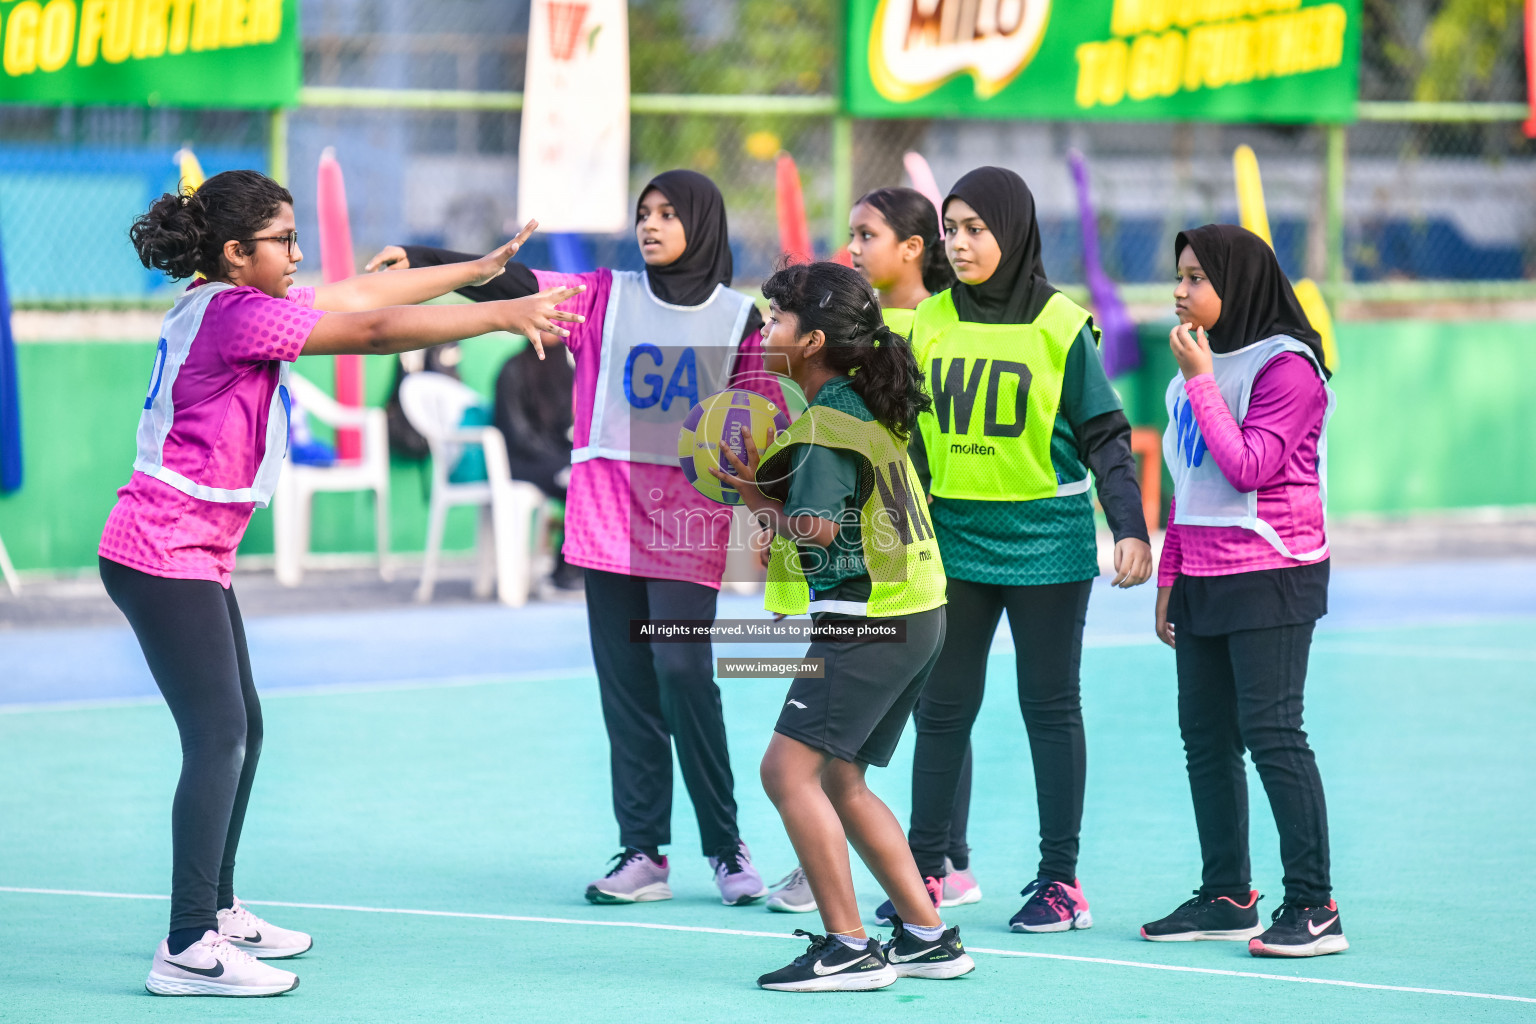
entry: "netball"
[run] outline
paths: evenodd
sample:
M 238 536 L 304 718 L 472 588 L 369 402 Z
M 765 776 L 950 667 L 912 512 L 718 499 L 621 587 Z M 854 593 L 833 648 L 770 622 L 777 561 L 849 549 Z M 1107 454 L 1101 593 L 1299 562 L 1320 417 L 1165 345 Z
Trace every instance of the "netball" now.
M 789 426 L 789 417 L 777 404 L 757 393 L 739 389 L 728 389 L 706 397 L 690 411 L 679 434 L 678 455 L 680 466 L 693 487 L 710 500 L 727 505 L 737 505 L 743 503 L 738 491 L 711 475 L 706 468 L 713 462 L 729 472 L 730 466 L 719 446 L 721 440 L 726 440 L 737 457 L 745 459 L 746 452 L 739 428 L 747 426 L 760 454 L 766 449 L 777 433 Z

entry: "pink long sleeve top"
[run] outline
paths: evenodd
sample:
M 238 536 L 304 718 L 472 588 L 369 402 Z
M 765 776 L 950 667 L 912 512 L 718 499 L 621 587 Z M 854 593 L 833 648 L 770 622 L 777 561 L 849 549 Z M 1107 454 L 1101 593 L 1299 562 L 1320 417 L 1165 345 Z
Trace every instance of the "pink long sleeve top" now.
M 1289 550 L 1308 552 L 1326 545 L 1324 511 L 1318 475 L 1318 448 L 1327 401 L 1324 385 L 1306 357 L 1288 352 L 1273 359 L 1255 378 L 1245 421 L 1238 425 L 1210 373 L 1187 380 L 1186 393 L 1207 449 L 1228 482 L 1240 492 L 1257 491 L 1258 517 L 1273 526 Z M 1158 586 L 1171 586 L 1178 575 L 1217 576 L 1313 564 L 1286 557 L 1256 532 L 1239 527 L 1175 525 L 1176 504 L 1171 510 L 1158 573 Z

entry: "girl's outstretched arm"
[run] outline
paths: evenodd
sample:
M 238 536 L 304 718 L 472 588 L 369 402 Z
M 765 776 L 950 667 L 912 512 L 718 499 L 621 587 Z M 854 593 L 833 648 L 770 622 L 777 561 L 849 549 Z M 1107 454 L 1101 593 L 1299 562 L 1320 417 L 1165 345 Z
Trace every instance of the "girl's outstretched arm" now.
M 315 288 L 315 307 L 336 312 L 355 312 L 423 302 L 462 288 L 480 286 L 502 275 L 508 263 L 536 228 L 538 221 L 530 220 L 514 239 L 488 254 L 477 259 L 434 266 L 422 266 L 383 274 L 367 273 Z M 378 256 L 366 268 L 371 271 L 379 262 Z
M 391 306 L 359 312 L 330 312 L 319 320 L 305 342 L 301 355 L 388 354 L 425 348 L 496 331 L 505 331 L 529 337 L 542 359 L 541 333 L 565 337 L 570 333 L 558 324 L 583 322 L 585 317 L 557 309 L 557 305 L 582 291 L 582 286 L 553 288 L 521 299 L 448 306 Z

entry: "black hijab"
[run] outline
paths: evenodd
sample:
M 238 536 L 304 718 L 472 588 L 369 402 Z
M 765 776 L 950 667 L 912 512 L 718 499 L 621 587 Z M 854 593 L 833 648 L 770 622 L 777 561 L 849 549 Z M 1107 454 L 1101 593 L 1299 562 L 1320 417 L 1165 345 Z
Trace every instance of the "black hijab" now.
M 1002 255 L 996 271 L 986 282 L 975 286 L 957 283 L 951 289 L 959 318 L 963 321 L 993 324 L 1021 324 L 1033 322 L 1056 290 L 1048 283 L 1041 258 L 1041 242 L 1032 193 L 1019 174 L 1004 168 L 986 166 L 967 172 L 954 186 L 943 204 L 947 207 L 950 199 L 960 199 L 973 208 L 998 241 Z
M 641 199 L 652 189 L 659 191 L 672 205 L 681 221 L 685 236 L 685 251 L 672 263 L 665 266 L 647 266 L 646 271 L 650 286 L 657 298 L 674 305 L 695 306 L 706 302 L 718 284 L 731 284 L 733 270 L 724 200 L 717 186 L 704 174 L 677 168 L 654 177 L 641 192 Z
M 1175 262 L 1189 245 L 1223 304 L 1217 323 L 1206 332 L 1214 353 L 1230 353 L 1275 335 L 1286 335 L 1308 346 L 1327 375 L 1332 375 L 1326 366 L 1320 335 L 1311 325 L 1269 244 L 1252 232 L 1232 224 L 1213 224 L 1178 233 L 1175 242 Z

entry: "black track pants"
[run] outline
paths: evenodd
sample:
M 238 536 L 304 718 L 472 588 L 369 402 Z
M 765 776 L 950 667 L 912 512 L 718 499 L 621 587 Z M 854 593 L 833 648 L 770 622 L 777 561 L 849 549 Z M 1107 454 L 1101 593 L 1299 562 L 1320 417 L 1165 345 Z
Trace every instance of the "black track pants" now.
M 589 629 L 610 746 L 614 813 L 620 826 L 620 845 L 643 848 L 670 844 L 673 776 L 672 745 L 675 741 L 682 774 L 697 817 L 704 854 L 715 855 L 738 840 L 737 813 L 719 686 L 715 683 L 711 643 L 631 643 L 630 619 L 715 619 L 718 591 L 699 584 L 624 575 L 589 569 L 584 570 Z
M 913 769 L 913 808 L 909 839 L 918 867 L 926 875 L 940 874 L 944 856 L 952 851 L 951 824 L 956 820 L 972 727 L 982 703 L 988 654 L 1000 616 L 1006 610 L 1016 650 L 1018 695 L 1028 737 L 1035 775 L 1041 840 L 1038 876 L 1069 882 L 1075 880 L 1086 775 L 1086 756 L 1079 684 L 1082 637 L 1092 580 L 1035 586 L 1007 586 L 975 583 L 951 578 L 948 583 L 948 631 L 942 652 L 917 708 L 917 736 Z
M 262 714 L 252 675 L 241 617 L 234 593 L 211 581 L 171 579 L 146 574 L 103 558 L 99 568 L 108 593 L 133 628 L 152 674 L 177 724 L 184 757 L 172 809 L 173 856 L 170 931 L 193 928 L 217 930 L 216 911 L 233 905 L 235 858 L 263 738 Z
M 1176 649 L 1179 715 L 1203 860 L 1202 890 L 1211 896 L 1248 894 L 1251 884 L 1248 840 L 1248 788 L 1242 753 L 1249 752 L 1265 789 L 1279 832 L 1286 899 L 1304 906 L 1326 906 L 1331 896 L 1327 811 L 1319 772 L 1303 726 L 1303 693 L 1314 622 L 1205 637 L 1179 631 Z

